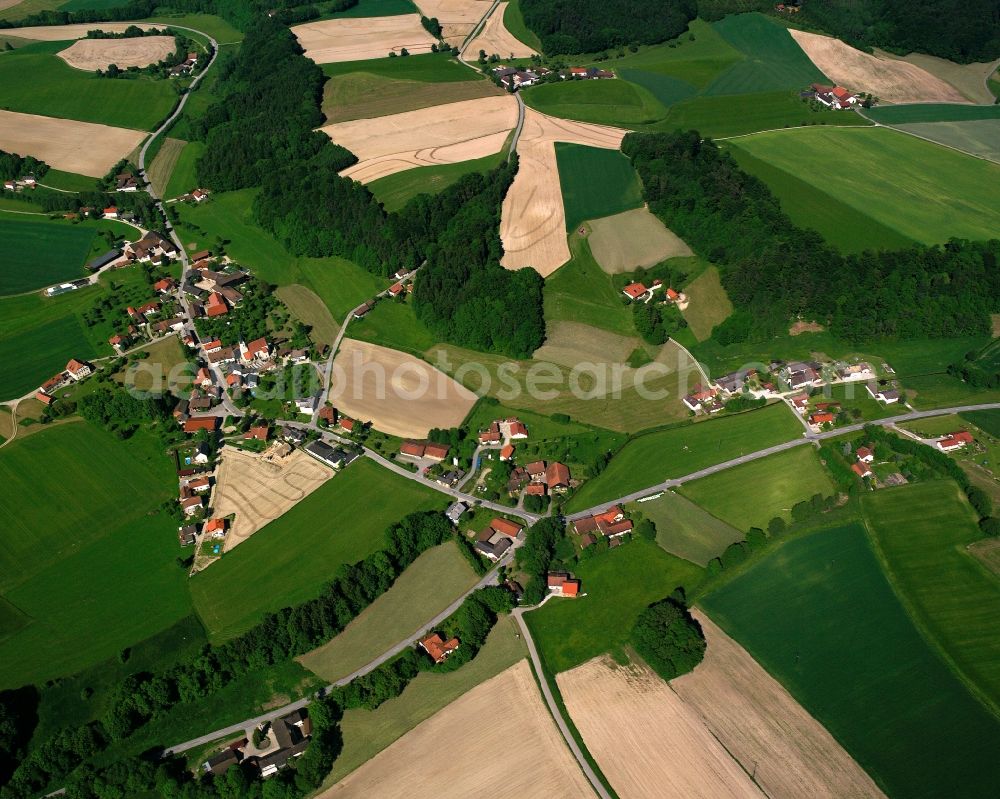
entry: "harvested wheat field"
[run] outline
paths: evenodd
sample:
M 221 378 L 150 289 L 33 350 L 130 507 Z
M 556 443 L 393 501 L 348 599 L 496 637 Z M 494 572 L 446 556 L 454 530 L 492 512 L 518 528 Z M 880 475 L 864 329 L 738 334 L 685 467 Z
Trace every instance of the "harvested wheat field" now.
M 211 502 L 215 517 L 225 517 L 235 513 L 235 518 L 227 531 L 223 549 L 230 551 L 268 523 L 278 518 L 332 477 L 334 472 L 299 449 L 284 457 L 277 457 L 267 452 L 261 454 L 245 452 L 228 446 L 224 451 L 217 474 Z
M 885 103 L 934 102 L 964 103 L 969 102 L 957 89 L 918 66 L 903 61 L 879 58 L 856 49 L 839 40 L 826 36 L 790 29 L 789 32 L 813 63 L 834 82 L 856 92 L 871 93 Z
M 441 25 L 444 40 L 450 45 L 459 46 L 467 35 L 470 34 L 492 5 L 492 0 L 417 0 L 416 4 L 424 16 L 437 19 Z
M 364 421 L 370 421 L 378 431 L 406 438 L 424 438 L 432 428 L 450 428 L 459 426 L 477 400 L 476 395 L 424 361 L 394 349 L 346 338 L 342 343 L 334 362 L 334 372 L 329 399 L 343 414 Z
M 608 275 L 634 271 L 638 267 L 650 267 L 668 258 L 693 255 L 692 251 L 685 242 L 662 224 L 646 207 L 627 211 L 589 222 L 591 230 L 588 239 L 592 253 L 600 266 Z
M 907 62 L 932 74 L 955 88 L 974 103 L 988 105 L 993 104 L 995 98 L 987 86 L 987 80 L 996 70 L 997 62 L 974 62 L 967 64 L 960 64 L 933 56 L 920 53 L 911 53 L 905 56 L 900 56 L 875 48 L 873 53 L 881 59 Z
M 533 360 L 551 362 L 572 368 L 583 362 L 624 364 L 632 353 L 642 343 L 640 338 L 624 336 L 583 323 L 568 321 L 557 321 L 547 324 L 545 344 L 533 353 Z
M 530 57 L 536 51 L 513 36 L 504 25 L 504 16 L 509 2 L 501 2 L 490 16 L 482 30 L 468 45 L 464 50 L 476 57 L 481 49 L 489 55 L 496 54 L 503 58 L 523 58 Z
M 518 797 L 522 799 L 577 799 L 594 796 L 592 790 L 566 746 L 541 699 L 528 662 L 523 660 L 465 694 L 411 731 L 328 790 L 319 794 L 319 799 L 347 799 L 351 797 L 389 799 L 467 799 L 471 797 Z
M 760 799 L 764 796 L 741 767 L 725 750 L 692 710 L 674 693 L 666 682 L 644 665 L 620 666 L 605 654 L 556 677 L 557 683 L 568 711 L 587 747 L 616 793 L 630 799 L 661 799 L 666 796 L 706 799 L 741 797 Z
M 696 611 L 694 615 L 702 626 L 708 645 L 705 661 L 692 672 L 669 683 L 676 693 L 698 716 L 729 753 L 748 770 L 754 770 L 757 784 L 771 799 L 837 799 L 841 797 L 885 797 L 881 790 L 822 725 L 804 710 L 793 697 L 744 650 L 704 614 Z
M 132 66 L 141 68 L 159 62 L 175 50 L 175 38 L 168 36 L 149 36 L 144 37 L 121 39 L 81 39 L 57 54 L 70 66 L 81 70 L 94 71 L 107 68 L 111 64 L 116 64 L 121 70 Z
M 67 41 L 86 38 L 88 32 L 92 30 L 98 30 L 108 33 L 122 33 L 129 27 L 134 25 L 144 30 L 159 29 L 166 26 L 148 24 L 100 22 L 93 23 L 61 25 L 55 26 L 37 26 L 16 28 L 16 36 L 37 41 Z
M 318 64 L 372 59 L 387 57 L 390 50 L 397 53 L 406 48 L 410 54 L 430 52 L 431 46 L 437 42 L 423 27 L 418 14 L 405 14 L 385 17 L 341 18 L 312 22 L 296 26 L 291 29 L 305 51 L 305 55 Z
M 369 119 L 354 120 L 325 126 L 321 129 L 335 142 L 345 147 L 358 156 L 360 162 L 340 173 L 362 183 L 367 183 L 382 177 L 419 166 L 449 164 L 481 158 L 499 152 L 517 121 L 517 102 L 509 94 L 463 101 Z
M 503 202 L 500 232 L 505 252 L 501 263 L 508 269 L 534 268 L 544 278 L 568 261 L 570 256 L 565 229 L 565 216 L 554 144 L 558 141 L 618 150 L 626 131 L 617 128 L 550 117 L 526 107 L 523 130 L 518 143 L 519 171 Z
M 97 178 L 103 177 L 113 165 L 130 153 L 147 136 L 144 132 L 98 124 L 0 110 L 0 149 L 10 152 L 29 154 L 47 163 L 53 168 Z

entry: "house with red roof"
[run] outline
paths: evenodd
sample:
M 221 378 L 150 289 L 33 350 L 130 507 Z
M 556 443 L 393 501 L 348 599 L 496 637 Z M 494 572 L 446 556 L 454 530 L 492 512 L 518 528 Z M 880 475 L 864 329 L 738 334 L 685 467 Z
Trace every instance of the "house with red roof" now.
M 523 525 L 501 517 L 496 517 L 491 521 L 489 529 L 499 534 L 512 539 L 517 539 L 522 537 Z
M 164 278 L 153 284 L 153 289 L 159 293 L 164 294 L 169 294 L 177 286 L 176 281 L 168 277 L 169 278 Z
M 449 450 L 449 446 L 435 443 L 427 443 L 424 449 L 424 457 L 437 461 L 442 461 L 447 457 Z
M 955 451 L 975 442 L 973 436 L 965 430 L 961 431 L 950 433 L 935 442 L 938 449 L 944 452 Z
M 179 500 L 180 506 L 185 516 L 192 516 L 203 508 L 203 497 L 195 495 L 195 496 L 187 497 Z
M 627 285 L 622 289 L 622 293 L 629 299 L 633 301 L 637 301 L 646 296 L 648 292 L 647 287 L 642 283 L 637 282 Z
M 393 297 L 397 297 L 404 292 L 405 289 L 403 284 L 401 282 L 397 282 L 388 289 L 388 293 Z
M 813 413 L 809 418 L 809 423 L 814 426 L 818 427 L 824 424 L 833 423 L 836 417 L 832 413 L 826 412 L 819 412 L 817 413 Z
M 525 489 L 525 495 L 530 496 L 547 496 L 547 486 L 542 483 L 530 483 Z
M 119 217 L 119 212 L 117 206 L 110 206 L 103 209 L 103 218 L 118 219 Z
M 440 633 L 435 632 L 419 641 L 418 644 L 432 659 L 437 664 L 443 663 L 448 657 L 453 652 L 459 648 L 460 642 L 458 638 L 454 637 L 446 641 Z
M 872 476 L 873 472 L 868 464 L 860 461 L 853 463 L 851 468 L 859 477 L 864 478 Z
M 221 351 L 223 347 L 221 340 L 215 339 L 204 344 L 204 348 L 205 352 L 209 354 Z
M 426 446 L 423 443 L 411 441 L 404 441 L 400 448 L 400 453 L 405 456 L 415 458 L 423 458 Z
M 257 426 L 251 426 L 249 430 L 243 436 L 244 440 L 255 440 L 264 442 L 268 441 L 269 429 L 268 425 L 261 425 Z
M 226 520 L 222 518 L 213 518 L 206 522 L 203 532 L 211 537 L 219 539 L 224 538 L 226 529 Z
M 508 461 L 512 459 L 514 455 L 515 451 L 515 446 L 508 444 L 503 446 L 500 450 L 500 461 Z
M 336 418 L 336 410 L 333 406 L 325 405 L 318 411 L 318 419 L 324 421 L 328 425 L 334 425 Z
M 35 399 L 36 399 L 44 405 L 49 407 L 55 400 L 55 398 L 45 393 L 40 390 L 37 390 L 35 395 Z
M 212 416 L 202 416 L 200 417 L 191 417 L 184 421 L 183 426 L 184 432 L 188 434 L 193 434 L 202 431 L 214 432 L 217 428 L 218 422 L 218 417 Z
M 217 292 L 211 292 L 205 306 L 205 312 L 207 317 L 215 317 L 227 314 L 229 309 L 223 297 Z
M 547 465 L 545 473 L 545 481 L 550 492 L 560 492 L 568 489 L 570 481 L 570 472 L 567 466 L 558 462 L 554 462 Z
M 528 439 L 528 430 L 526 426 L 517 419 L 508 420 L 509 426 L 509 430 L 508 437 L 513 440 L 516 439 Z
M 338 426 L 343 430 L 347 432 L 353 432 L 355 420 L 349 417 L 343 416 L 338 417 Z
M 857 447 L 856 454 L 857 459 L 862 462 L 867 464 L 873 462 L 874 458 L 874 454 L 873 450 L 865 446 Z
M 93 373 L 93 368 L 89 363 L 83 362 L 76 359 L 71 359 L 67 364 L 65 371 L 68 376 L 74 381 L 79 381 Z
M 261 337 L 248 343 L 240 342 L 240 348 L 241 358 L 244 362 L 249 363 L 259 359 L 263 360 L 270 356 L 270 346 L 265 338 Z
M 581 585 L 579 580 L 571 577 L 567 572 L 550 572 L 547 576 L 547 586 L 550 593 L 556 596 L 575 598 L 579 596 Z
M 207 368 L 200 367 L 195 379 L 196 384 L 204 388 L 210 387 L 213 383 L 213 379 L 211 374 Z

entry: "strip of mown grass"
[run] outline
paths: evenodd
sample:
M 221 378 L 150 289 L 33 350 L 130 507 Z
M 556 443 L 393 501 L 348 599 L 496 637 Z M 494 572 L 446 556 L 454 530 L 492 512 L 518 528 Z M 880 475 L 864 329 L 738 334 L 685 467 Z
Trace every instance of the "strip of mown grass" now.
M 682 312 L 692 334 L 700 341 L 706 340 L 711 334 L 713 328 L 729 317 L 733 310 L 733 305 L 722 285 L 718 269 L 712 265 L 708 265 L 698 276 L 684 287 L 684 291 L 689 301 L 688 307 Z M 697 260 L 692 258 L 693 265 L 697 265 Z
M 65 675 L 116 655 L 122 648 L 160 631 L 192 612 L 185 571 L 177 566 L 176 520 L 156 510 L 176 491 L 170 462 L 153 438 L 141 433 L 124 443 L 84 422 L 61 424 L 12 442 L 0 452 L 0 474 L 6 487 L 0 498 L 0 511 L 6 521 L 2 533 L 3 597 L 31 620 L 0 642 L 0 659 L 4 663 L 0 687 L 9 687 Z
M 790 540 L 728 582 L 713 590 L 701 602 L 706 611 L 817 718 L 890 796 L 925 798 L 959 795 L 973 799 L 992 797 L 1000 776 L 1000 763 L 994 755 L 1000 745 L 1000 722 L 977 702 L 923 639 L 892 592 L 861 526 L 853 523 Z
M 419 631 L 421 626 L 441 612 L 476 583 L 478 577 L 454 542 L 449 541 L 423 553 L 400 575 L 390 589 L 367 608 L 338 635 L 326 644 L 298 658 L 302 665 L 328 682 L 333 682 L 352 673 L 408 636 Z
M 464 176 L 475 172 L 486 173 L 499 165 L 506 156 L 505 151 L 477 159 L 450 164 L 420 167 L 395 173 L 374 181 L 367 186 L 378 201 L 382 203 L 386 211 L 392 212 L 400 210 L 412 199 L 420 194 L 437 194 L 452 185 Z
M 325 303 L 336 320 L 342 321 L 348 312 L 386 287 L 388 282 L 375 276 L 353 263 L 339 257 L 313 258 L 293 256 L 271 235 L 255 224 L 252 213 L 254 190 L 213 194 L 210 200 L 199 205 L 178 207 L 180 222 L 177 226 L 182 242 L 189 252 L 204 248 L 216 249 L 216 239 L 226 240 L 226 252 L 233 258 L 253 270 L 261 279 L 276 285 L 300 284 L 313 290 Z
M 942 243 L 953 237 L 980 239 L 992 237 L 1000 227 L 1000 167 L 886 128 L 847 130 L 812 128 L 804 130 L 765 133 L 740 139 L 736 145 L 752 155 L 794 175 L 905 236 L 926 244 Z M 844 169 L 825 172 L 814 168 L 820 160 L 866 164 L 864 171 Z
M 913 123 L 925 123 L 996 119 L 1000 119 L 1000 105 L 991 105 L 985 106 L 962 104 L 913 104 L 911 105 L 901 105 L 879 106 L 866 110 L 865 114 L 879 123 L 890 125 Z
M 800 176 L 754 156 L 741 146 L 742 139 L 729 143 L 728 149 L 741 168 L 765 182 L 781 203 L 782 209 L 797 225 L 818 231 L 829 244 L 846 254 L 878 249 L 900 249 L 914 245 L 914 241 L 895 229 L 872 218 L 868 213 L 832 196 L 820 187 L 805 180 Z
M 541 43 L 536 34 L 527 27 L 519 6 L 519 0 L 509 0 L 503 16 L 504 27 L 518 40 L 532 48 L 537 53 L 542 54 Z
M 632 512 L 638 513 L 654 522 L 657 529 L 657 543 L 667 552 L 702 566 L 721 554 L 729 544 L 745 539 L 745 533 L 715 517 L 679 493 L 668 491 L 656 500 L 640 503 L 633 503 L 626 508 Z
M 169 177 L 165 185 L 162 196 L 169 199 L 183 195 L 198 187 L 196 164 L 204 150 L 204 144 L 200 142 L 187 142 L 181 150 L 172 169 L 169 173 Z
M 577 81 L 543 84 L 524 91 L 522 96 L 526 105 L 548 115 L 602 124 L 635 127 L 652 124 L 666 115 L 666 108 L 646 89 L 621 79 L 614 80 Z
M 69 66 L 55 54 L 68 45 L 64 42 L 46 42 L 28 46 L 6 54 L 0 62 L 0 106 L 11 111 L 77 120 L 139 130 L 149 130 L 165 118 L 175 103 L 178 96 L 171 81 L 141 78 L 132 80 L 100 78 L 93 74 Z
M 802 427 L 783 403 L 776 403 L 759 410 L 716 418 L 637 436 L 620 451 L 597 478 L 585 484 L 567 505 L 567 511 L 574 512 L 668 480 L 801 436 Z
M 547 670 L 554 674 L 570 669 L 602 653 L 621 650 L 627 643 L 635 620 L 648 605 L 669 595 L 680 585 L 689 591 L 703 580 L 704 570 L 692 563 L 667 553 L 654 542 L 635 539 L 626 545 L 581 562 L 574 570 L 586 595 L 578 600 L 553 599 L 543 607 L 525 615 Z
M 1000 581 L 967 552 L 967 546 L 982 538 L 974 514 L 956 485 L 950 481 L 937 481 L 881 491 L 864 496 L 863 507 L 868 529 L 885 564 L 888 577 L 920 627 L 924 629 L 966 680 L 1000 713 Z
M 620 151 L 559 142 L 555 146 L 559 177 L 565 211 L 567 232 L 572 232 L 584 221 L 609 216 L 642 206 L 643 201 L 640 183 L 631 162 Z
M 827 497 L 835 493 L 833 484 L 821 465 L 817 453 L 810 447 L 799 447 L 723 471 L 682 486 L 679 491 L 713 515 L 745 532 L 753 525 L 765 530 L 771 518 L 780 517 L 790 521 L 792 505 L 818 494 Z M 747 503 L 747 486 L 752 486 L 753 502 Z
M 386 526 L 411 512 L 435 508 L 447 504 L 439 493 L 378 466 L 366 459 L 360 459 L 294 506 L 289 512 L 266 526 L 190 581 L 196 608 L 213 641 L 221 641 L 243 632 L 262 618 L 264 614 L 314 597 L 342 563 L 355 563 L 383 546 Z M 379 513 L 372 513 L 373 498 L 377 498 Z

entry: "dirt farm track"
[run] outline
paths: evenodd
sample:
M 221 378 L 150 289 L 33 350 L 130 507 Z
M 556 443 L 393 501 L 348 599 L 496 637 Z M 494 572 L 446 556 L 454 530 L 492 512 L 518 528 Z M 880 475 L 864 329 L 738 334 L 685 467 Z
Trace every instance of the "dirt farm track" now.
M 235 514 L 235 519 L 230 525 L 224 544 L 224 551 L 229 551 L 271 521 L 275 520 L 333 476 L 334 472 L 300 450 L 296 450 L 284 458 L 272 458 L 227 447 L 223 452 L 212 499 L 213 515 L 218 518 Z

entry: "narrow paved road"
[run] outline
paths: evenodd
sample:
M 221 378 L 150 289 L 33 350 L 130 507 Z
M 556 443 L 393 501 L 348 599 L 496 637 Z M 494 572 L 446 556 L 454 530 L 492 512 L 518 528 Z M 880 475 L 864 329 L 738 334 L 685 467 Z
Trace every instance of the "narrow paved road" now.
M 526 643 L 531 660 L 535 669 L 543 696 L 561 734 L 584 774 L 593 787 L 596 794 L 602 799 L 611 799 L 609 794 L 580 749 L 569 729 L 564 717 L 556 703 L 545 676 L 545 672 L 534 642 L 523 616 L 527 609 L 517 608 L 512 613 L 517 622 Z M 550 594 L 541 604 L 552 599 Z
M 164 754 L 178 753 L 202 746 L 227 736 L 244 733 L 263 722 L 278 718 L 309 704 L 312 700 L 367 674 L 397 656 L 428 630 L 432 630 L 457 611 L 466 598 L 480 588 L 497 584 L 499 568 L 509 563 L 513 557 L 514 549 L 511 549 L 494 567 L 471 588 L 455 600 L 446 608 L 408 636 L 359 669 L 327 686 L 312 696 L 308 696 L 266 713 L 228 726 L 173 746 L 166 750 Z
M 599 504 L 567 516 L 568 520 L 573 521 L 603 510 L 612 505 L 628 503 L 734 467 L 803 445 L 810 444 L 861 430 L 869 424 L 885 427 L 892 427 L 901 422 L 970 411 L 1000 409 L 1000 403 L 985 403 L 980 404 L 922 411 L 913 411 L 884 419 L 862 422 L 819 433 L 806 433 L 803 437 L 737 457 L 683 476 L 669 479 L 660 483 Z

